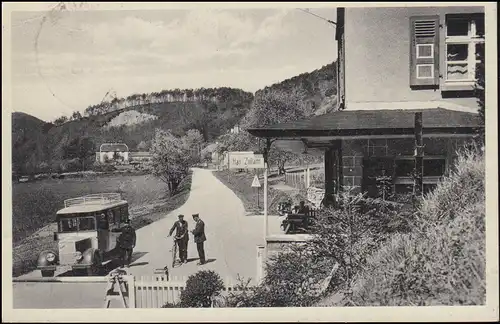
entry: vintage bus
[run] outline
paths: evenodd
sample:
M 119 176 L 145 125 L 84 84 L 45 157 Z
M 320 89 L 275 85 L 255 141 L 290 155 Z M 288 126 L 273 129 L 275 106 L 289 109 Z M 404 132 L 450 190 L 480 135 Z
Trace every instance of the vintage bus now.
M 129 217 L 127 201 L 122 199 L 121 194 L 117 193 L 102 193 L 64 200 L 64 209 L 59 210 L 56 215 L 58 231 L 54 233 L 54 240 L 58 242 L 58 251 L 43 251 L 38 258 L 38 267 L 43 277 L 53 277 L 58 266 L 70 266 L 75 273 L 83 273 L 90 276 L 99 274 L 104 264 L 119 258 L 119 252 L 117 248 L 117 240 L 121 233 L 121 227 Z

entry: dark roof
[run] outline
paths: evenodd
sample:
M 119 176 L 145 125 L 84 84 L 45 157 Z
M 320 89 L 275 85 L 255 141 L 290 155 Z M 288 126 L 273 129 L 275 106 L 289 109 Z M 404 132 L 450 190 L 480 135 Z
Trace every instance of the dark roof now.
M 480 127 L 478 115 L 473 113 L 437 108 L 432 109 L 392 110 L 387 109 L 379 110 L 350 110 L 338 111 L 293 122 L 270 125 L 265 127 L 248 129 L 249 133 L 258 137 L 318 136 L 342 136 L 365 135 L 412 134 L 414 126 L 415 112 L 422 112 L 423 125 L 424 133 L 472 133 L 476 128 Z
M 105 143 L 101 145 L 100 150 L 102 152 L 116 152 L 114 151 L 121 152 L 128 152 L 129 150 L 127 145 L 122 143 Z

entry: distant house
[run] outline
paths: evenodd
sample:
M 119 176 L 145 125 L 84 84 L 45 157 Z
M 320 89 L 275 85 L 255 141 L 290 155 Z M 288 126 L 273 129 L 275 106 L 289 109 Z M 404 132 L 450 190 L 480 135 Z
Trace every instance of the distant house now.
M 147 151 L 144 151 L 140 152 L 129 152 L 129 163 L 134 164 L 142 164 L 142 163 L 150 161 L 152 158 L 151 153 Z
M 123 143 L 103 143 L 100 147 L 100 151 L 96 153 L 96 161 L 103 163 L 108 162 L 106 161 L 111 161 L 117 158 L 121 160 L 122 162 L 127 163 L 129 162 L 129 149 L 127 145 Z
M 230 131 L 230 133 L 234 133 L 236 134 L 240 133 L 241 129 L 239 125 L 235 125 Z

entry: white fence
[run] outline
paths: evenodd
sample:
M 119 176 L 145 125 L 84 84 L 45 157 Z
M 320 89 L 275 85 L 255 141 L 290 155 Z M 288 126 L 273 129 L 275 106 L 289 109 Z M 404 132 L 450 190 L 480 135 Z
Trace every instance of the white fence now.
M 285 175 L 285 183 L 290 186 L 300 189 L 306 189 L 313 185 L 314 185 L 315 179 L 319 177 L 324 178 L 324 170 L 321 168 L 313 167 L 311 168 L 306 168 L 301 170 L 297 170 L 287 171 Z
M 187 277 L 171 277 L 170 279 L 165 275 L 136 276 L 129 275 L 125 275 L 121 277 L 123 297 L 128 308 L 160 308 L 168 303 L 173 304 L 180 302 L 180 297 L 182 292 L 186 287 Z M 32 278 L 26 279 L 14 278 L 13 282 L 26 290 L 26 288 L 23 284 L 33 285 L 35 283 L 43 285 L 49 285 L 57 283 L 65 283 L 66 288 L 72 289 L 76 291 L 81 291 L 81 284 L 109 284 L 110 280 L 110 276 L 101 276 L 97 277 L 65 277 L 43 278 Z M 95 300 L 105 300 L 105 296 L 109 293 L 109 286 L 101 291 L 85 289 L 83 294 L 79 297 L 92 299 L 91 304 L 96 304 Z M 224 280 L 224 288 L 220 295 L 227 296 L 231 293 L 235 293 L 239 292 L 238 283 L 230 277 Z M 121 299 L 118 293 L 119 287 L 116 285 L 112 288 L 111 299 L 115 300 L 113 308 L 118 307 L 123 307 Z M 59 290 L 51 285 L 55 294 L 68 290 Z M 50 298 L 57 300 L 59 296 L 55 295 Z M 107 301 L 103 307 L 107 307 Z
M 156 275 L 152 276 L 144 276 L 136 277 L 134 281 L 129 283 L 130 285 L 130 289 L 133 289 L 135 297 L 135 305 L 130 305 L 130 307 L 143 308 L 160 308 L 168 303 L 173 304 L 180 302 L 180 297 L 182 292 L 186 286 L 187 277 L 173 277 L 169 281 L 165 275 Z M 237 286 L 237 282 L 228 277 L 224 282 L 225 287 L 221 294 L 221 295 L 226 296 L 230 293 L 239 291 Z

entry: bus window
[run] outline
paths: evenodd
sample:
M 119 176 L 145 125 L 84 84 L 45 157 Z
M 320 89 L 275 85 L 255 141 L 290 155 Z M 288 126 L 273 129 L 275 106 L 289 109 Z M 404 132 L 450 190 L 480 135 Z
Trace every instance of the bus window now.
M 113 212 L 112 210 L 108 210 L 107 212 L 109 225 L 114 225 L 114 217 Z
M 76 218 L 64 218 L 59 221 L 60 228 L 59 226 L 60 232 L 76 232 L 78 229 L 78 219 Z
M 93 217 L 80 217 L 79 220 L 79 230 L 82 231 L 92 231 L 96 229 L 95 218 Z
M 114 221 L 116 224 L 120 224 L 121 220 L 121 211 L 120 207 L 116 207 L 113 212 L 114 216 Z
M 121 219 L 123 223 L 128 219 L 128 206 L 126 205 L 121 207 Z

